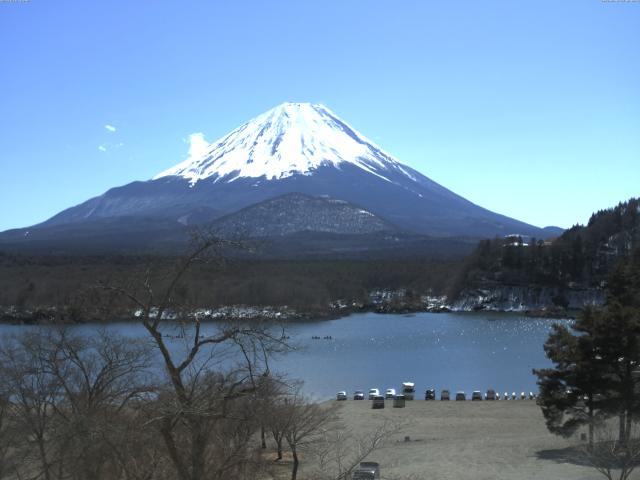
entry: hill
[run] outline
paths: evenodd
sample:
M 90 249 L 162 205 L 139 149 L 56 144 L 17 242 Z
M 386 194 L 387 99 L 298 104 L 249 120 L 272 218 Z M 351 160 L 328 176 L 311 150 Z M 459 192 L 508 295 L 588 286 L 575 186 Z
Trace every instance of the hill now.
M 465 261 L 451 294 L 460 308 L 471 309 L 485 308 L 518 309 L 539 308 L 552 305 L 563 308 L 580 308 L 586 303 L 601 303 L 605 297 L 603 291 L 609 275 L 618 262 L 640 247 L 640 199 L 633 198 L 612 208 L 599 211 L 593 214 L 586 226 L 576 225 L 551 242 L 519 236 L 510 236 L 481 241 L 476 249 Z

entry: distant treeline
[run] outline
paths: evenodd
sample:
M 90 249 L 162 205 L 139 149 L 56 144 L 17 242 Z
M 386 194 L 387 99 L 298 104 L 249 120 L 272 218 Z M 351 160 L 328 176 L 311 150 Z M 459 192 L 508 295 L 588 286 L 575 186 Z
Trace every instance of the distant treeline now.
M 424 293 L 443 294 L 450 288 L 460 263 L 455 261 L 413 260 L 373 260 L 261 261 L 233 260 L 221 263 L 215 259 L 210 262 L 199 262 L 189 271 L 180 293 L 192 306 L 211 308 L 227 305 L 286 305 L 302 311 L 326 310 L 331 302 L 341 299 L 351 300 L 367 303 L 371 290 L 382 289 L 406 289 L 410 293 Z M 29 256 L 0 254 L 0 306 L 30 309 L 51 306 L 77 311 L 80 317 L 99 302 L 95 295 L 100 294 L 93 287 L 99 284 L 122 285 L 134 288 L 141 285 L 147 274 L 151 274 L 151 283 L 158 291 L 166 280 L 164 273 L 172 269 L 178 258 L 133 256 Z
M 514 236 L 481 241 L 475 251 L 463 260 L 424 258 L 341 260 L 258 260 L 233 257 L 224 261 L 220 257 L 195 264 L 189 271 L 180 293 L 193 308 L 214 308 L 227 305 L 288 306 L 303 312 L 326 312 L 332 302 L 346 300 L 367 304 L 373 290 L 405 290 L 409 303 L 424 294 L 447 295 L 452 300 L 465 290 L 504 285 L 532 287 L 602 288 L 615 265 L 635 248 L 640 248 L 640 199 L 632 199 L 615 207 L 594 213 L 586 226 L 575 226 L 553 241 Z M 78 320 L 85 318 L 95 305 L 104 305 L 106 299 L 97 297 L 100 289 L 92 288 L 99 284 L 118 285 L 138 289 L 148 275 L 151 288 L 158 290 L 166 285 L 166 272 L 171 271 L 178 259 L 174 256 L 108 255 L 31 255 L 0 252 L 0 308 L 14 307 L 19 310 L 57 307 L 67 319 Z M 130 305 L 116 303 L 110 307 L 126 310 Z
M 608 275 L 619 260 L 640 244 L 640 199 L 631 199 L 613 208 L 599 211 L 593 214 L 586 226 L 576 225 L 551 242 L 515 236 L 481 241 L 475 251 L 465 260 L 451 292 L 454 296 L 464 289 L 496 284 L 507 285 L 548 286 L 572 288 L 603 287 Z

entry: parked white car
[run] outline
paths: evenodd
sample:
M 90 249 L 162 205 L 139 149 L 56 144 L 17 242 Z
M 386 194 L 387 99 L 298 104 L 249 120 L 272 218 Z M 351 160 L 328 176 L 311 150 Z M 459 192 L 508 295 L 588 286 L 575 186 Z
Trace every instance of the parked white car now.
M 371 399 L 372 401 L 373 397 L 381 395 L 380 394 L 380 392 L 378 388 L 371 388 L 369 390 L 368 397 L 370 401 Z
M 396 395 L 396 390 L 393 388 L 389 388 L 386 390 L 385 397 L 388 398 L 394 398 Z
M 337 394 L 337 398 L 335 398 L 339 401 L 346 401 L 347 399 L 347 392 L 345 391 L 339 391 Z

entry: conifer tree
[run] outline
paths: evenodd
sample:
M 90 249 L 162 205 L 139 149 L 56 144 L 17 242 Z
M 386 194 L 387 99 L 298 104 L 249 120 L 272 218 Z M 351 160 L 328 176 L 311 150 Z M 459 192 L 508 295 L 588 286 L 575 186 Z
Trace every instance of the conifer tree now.
M 602 320 L 596 312 L 588 310 L 574 326 L 574 333 L 563 325 L 555 325 L 544 347 L 548 358 L 555 364 L 554 368 L 534 370 L 539 380 L 540 393 L 539 402 L 549 430 L 553 433 L 566 437 L 572 436 L 581 426 L 587 426 L 589 430 L 589 443 L 593 443 L 593 433 L 596 422 L 603 413 L 600 407 L 608 383 L 604 374 L 606 367 L 597 351 L 592 334 Z
M 570 437 L 580 426 L 589 426 L 590 445 L 593 441 L 593 427 L 599 419 L 616 416 L 619 420 L 619 442 L 623 445 L 628 441 L 633 422 L 640 420 L 640 248 L 636 250 L 625 262 L 621 263 L 610 277 L 606 307 L 586 309 L 570 330 L 564 326 L 555 326 L 545 345 L 547 356 L 554 364 L 554 368 L 535 370 L 540 388 L 539 402 L 550 432 Z

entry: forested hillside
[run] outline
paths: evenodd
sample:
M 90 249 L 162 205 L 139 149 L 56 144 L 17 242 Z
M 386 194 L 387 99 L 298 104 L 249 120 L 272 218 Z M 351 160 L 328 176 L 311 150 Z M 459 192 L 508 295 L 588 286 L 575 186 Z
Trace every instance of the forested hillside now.
M 554 240 L 544 241 L 533 238 L 514 236 L 481 241 L 474 253 L 467 258 L 452 289 L 452 297 L 456 298 L 472 289 L 508 286 L 535 288 L 551 288 L 560 293 L 554 302 L 563 305 L 562 292 L 583 289 L 601 289 L 606 285 L 607 277 L 619 260 L 640 245 L 640 199 L 633 198 L 614 207 L 594 213 L 586 226 L 576 225 Z
M 410 298 L 423 293 L 444 294 L 460 263 L 455 261 L 436 261 L 425 259 L 409 260 L 331 261 L 327 260 L 267 261 L 228 260 L 222 263 L 215 261 L 198 263 L 187 273 L 181 293 L 187 303 L 195 308 L 216 308 L 229 305 L 288 306 L 311 315 L 323 315 L 331 312 L 331 304 L 338 301 L 363 305 L 370 302 L 370 292 L 378 290 L 404 290 Z M 100 284 L 125 285 L 134 290 L 139 289 L 148 272 L 152 272 L 152 287 L 157 291 L 163 286 L 177 259 L 173 257 L 98 256 L 88 257 L 0 255 L 0 319 L 11 320 L 13 316 L 32 318 L 41 322 L 40 317 L 51 318 L 51 307 L 55 310 L 56 321 L 84 321 L 100 312 L 95 312 L 95 306 L 102 303 L 96 296 L 101 290 L 94 288 Z M 110 303 L 112 311 L 120 311 L 125 305 Z
M 561 316 L 566 308 L 581 308 L 590 303 L 602 303 L 610 273 L 623 257 L 640 248 L 640 200 L 632 199 L 615 207 L 595 213 L 586 226 L 575 226 L 554 240 L 546 241 L 516 235 L 481 241 L 475 251 L 463 261 L 452 258 L 415 257 L 407 258 L 335 259 L 251 260 L 244 258 L 226 258 L 225 262 L 202 262 L 194 266 L 185 279 L 184 297 L 195 308 L 216 308 L 232 305 L 249 305 L 279 308 L 285 306 L 312 316 L 331 314 L 336 309 L 381 308 L 374 303 L 378 297 L 390 298 L 390 308 L 399 311 L 425 308 L 425 298 L 448 294 L 448 300 L 440 299 L 441 306 L 464 310 L 480 309 L 534 311 L 556 306 Z M 152 283 L 155 290 L 161 287 L 177 258 L 169 256 L 100 255 L 93 256 L 31 255 L 0 253 L 0 317 L 10 321 L 16 317 L 34 321 L 45 319 L 68 321 L 84 321 L 100 313 L 94 310 L 99 303 L 95 287 L 101 283 L 138 287 L 148 271 L 154 272 Z M 112 304 L 112 311 L 124 311 L 125 305 Z

